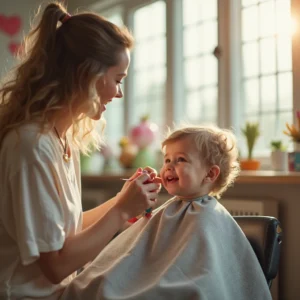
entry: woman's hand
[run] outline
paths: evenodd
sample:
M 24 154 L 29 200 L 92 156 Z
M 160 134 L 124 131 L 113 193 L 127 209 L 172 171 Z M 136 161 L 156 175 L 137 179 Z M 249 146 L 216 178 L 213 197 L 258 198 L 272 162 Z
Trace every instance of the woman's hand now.
M 159 192 L 161 188 L 161 178 L 157 177 L 157 172 L 153 169 L 149 167 L 145 167 L 143 171 L 140 167 L 133 176 L 126 182 L 121 190 L 116 197 L 117 201 L 116 206 L 121 210 L 124 220 L 127 220 L 138 215 L 147 209 L 154 206 Z

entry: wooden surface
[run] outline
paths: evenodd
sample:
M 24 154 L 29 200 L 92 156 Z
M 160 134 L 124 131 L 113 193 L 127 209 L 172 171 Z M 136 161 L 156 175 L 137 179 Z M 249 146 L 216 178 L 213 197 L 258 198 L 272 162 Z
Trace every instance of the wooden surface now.
M 289 172 L 267 171 L 242 171 L 237 179 L 237 182 L 242 183 L 257 183 L 290 184 L 300 184 L 300 172 Z M 121 180 L 121 178 L 126 178 L 130 177 L 133 173 L 133 171 L 129 171 L 122 173 L 118 172 L 112 173 L 105 173 L 98 175 L 82 175 L 82 181 L 83 183 L 110 182 L 110 183 Z

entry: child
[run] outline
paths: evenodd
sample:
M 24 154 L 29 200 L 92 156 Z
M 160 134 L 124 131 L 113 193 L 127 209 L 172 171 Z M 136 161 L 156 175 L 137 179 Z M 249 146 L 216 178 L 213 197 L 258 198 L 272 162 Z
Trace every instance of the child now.
M 225 208 L 216 200 L 234 181 L 239 172 L 238 155 L 234 136 L 231 132 L 214 127 L 200 126 L 182 127 L 170 133 L 162 144 L 165 157 L 163 166 L 160 173 L 164 188 L 174 197 L 153 212 L 153 216 L 149 219 L 144 217 L 140 219 L 110 243 L 88 268 L 73 281 L 65 291 L 62 299 L 163 299 L 167 300 L 171 299 L 252 300 L 264 300 L 271 299 L 270 292 L 260 265 L 247 239 L 237 224 Z

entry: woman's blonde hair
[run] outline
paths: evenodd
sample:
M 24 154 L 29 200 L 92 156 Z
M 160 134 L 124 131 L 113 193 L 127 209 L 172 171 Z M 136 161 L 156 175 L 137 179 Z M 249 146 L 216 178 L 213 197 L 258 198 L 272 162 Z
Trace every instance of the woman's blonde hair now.
M 216 181 L 210 194 L 219 198 L 224 191 L 231 185 L 232 185 L 239 173 L 240 169 L 238 159 L 238 150 L 236 144 L 236 139 L 234 135 L 230 130 L 222 129 L 212 125 L 202 126 L 189 125 L 189 126 L 184 125 L 168 132 L 166 137 L 162 143 L 162 149 L 164 150 L 166 145 L 180 139 L 188 137 L 194 142 L 199 154 L 201 161 L 209 167 L 216 165 L 220 167 L 220 173 Z
M 107 69 L 118 64 L 120 54 L 123 50 L 133 48 L 133 37 L 126 28 L 120 28 L 102 17 L 92 13 L 79 13 L 67 19 L 68 15 L 64 6 L 57 2 L 52 2 L 46 6 L 40 19 L 25 39 L 19 65 L 13 69 L 0 91 L 0 145 L 8 131 L 26 123 L 34 121 L 40 122 L 43 131 L 48 123 L 52 129 L 55 124 L 55 114 L 66 107 L 73 121 L 72 132 L 72 142 L 84 153 L 90 152 L 90 146 L 100 148 L 100 137 L 95 128 L 97 123 L 85 116 L 75 117 L 74 107 L 82 107 L 99 101 L 96 91 L 95 83 L 100 76 L 104 74 Z M 40 6 L 34 20 L 39 19 L 41 8 Z

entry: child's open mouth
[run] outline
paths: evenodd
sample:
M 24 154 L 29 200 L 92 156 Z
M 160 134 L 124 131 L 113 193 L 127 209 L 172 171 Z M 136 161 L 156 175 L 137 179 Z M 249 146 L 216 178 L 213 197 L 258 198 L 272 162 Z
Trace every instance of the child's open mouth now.
M 171 182 L 175 182 L 179 180 L 179 178 L 170 176 L 169 176 L 166 178 L 168 183 Z

